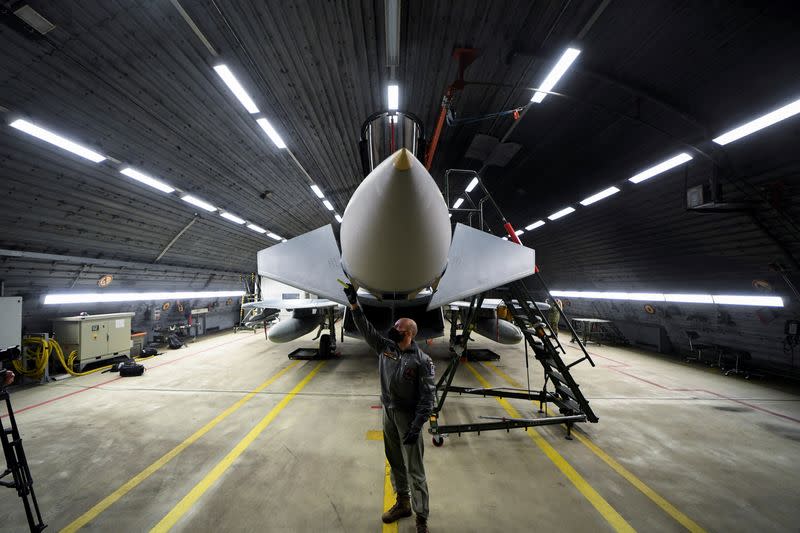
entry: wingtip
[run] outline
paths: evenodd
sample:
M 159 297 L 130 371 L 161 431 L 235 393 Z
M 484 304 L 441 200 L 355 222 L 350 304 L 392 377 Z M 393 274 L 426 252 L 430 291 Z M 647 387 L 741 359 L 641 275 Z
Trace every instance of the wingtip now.
M 407 148 L 403 148 L 399 150 L 394 158 L 393 165 L 395 169 L 402 171 L 408 170 L 411 168 L 412 162 L 411 152 Z

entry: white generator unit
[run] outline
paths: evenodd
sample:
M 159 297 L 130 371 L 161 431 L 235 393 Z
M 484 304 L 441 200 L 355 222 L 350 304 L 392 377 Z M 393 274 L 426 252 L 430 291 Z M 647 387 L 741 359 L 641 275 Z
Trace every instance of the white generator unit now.
M 12 297 L 0 297 L 0 350 L 21 345 L 22 319 L 22 297 L 16 296 Z
M 77 351 L 78 356 L 75 360 L 76 370 L 81 371 L 88 364 L 97 362 L 121 356 L 130 356 L 132 344 L 131 335 L 131 318 L 136 314 L 132 312 L 88 315 L 58 318 L 53 320 L 53 330 L 55 338 L 62 348 L 66 358 L 71 351 Z

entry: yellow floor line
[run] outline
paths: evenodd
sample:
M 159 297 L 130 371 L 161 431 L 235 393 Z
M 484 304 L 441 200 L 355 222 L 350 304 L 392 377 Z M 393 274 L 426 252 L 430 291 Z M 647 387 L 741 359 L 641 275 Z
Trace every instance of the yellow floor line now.
M 584 497 L 588 500 L 616 532 L 634 532 L 635 530 L 552 446 L 536 431 L 526 431 L 526 433 L 540 449 L 570 481 Z M 495 398 L 512 418 L 522 418 L 521 414 L 504 398 Z M 469 363 L 464 364 L 484 388 L 490 388 L 491 384 Z
M 693 533 L 705 533 L 704 529 L 675 507 L 600 448 L 585 435 L 573 430 L 574 436 L 614 470 L 679 523 Z M 502 378 L 508 383 L 516 388 L 523 386 L 493 364 L 486 362 L 485 366 Z
M 394 504 L 396 500 L 393 487 L 391 483 L 391 469 L 387 459 L 385 461 L 383 511 L 385 512 L 389 510 Z M 367 432 L 367 440 L 383 441 L 383 430 L 371 430 Z M 388 524 L 383 524 L 382 529 L 383 533 L 397 533 L 398 529 L 398 522 Z
M 71 533 L 78 530 L 97 517 L 109 507 L 161 468 L 229 416 L 239 409 L 259 393 L 297 365 L 300 361 L 295 361 L 265 381 L 236 402 L 189 437 L 143 470 L 61 530 L 61 532 Z
M 385 463 L 384 492 L 384 498 L 383 511 L 386 512 L 394 505 L 396 499 L 390 477 L 391 469 L 387 459 Z M 398 533 L 398 523 L 395 522 L 390 524 L 383 524 L 382 529 L 383 533 Z
M 193 488 L 150 532 L 165 532 L 170 530 L 191 508 L 200 498 L 225 472 L 234 462 L 255 440 L 271 423 L 277 416 L 310 381 L 318 372 L 326 361 L 320 361 L 305 378 L 298 383 L 253 429 L 197 484 Z

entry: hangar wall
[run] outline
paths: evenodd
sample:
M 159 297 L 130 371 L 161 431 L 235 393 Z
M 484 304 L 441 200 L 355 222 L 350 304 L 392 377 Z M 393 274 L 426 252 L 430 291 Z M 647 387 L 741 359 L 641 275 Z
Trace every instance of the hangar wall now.
M 714 344 L 750 352 L 752 359 L 744 364 L 784 374 L 800 376 L 800 348 L 784 349 L 784 325 L 786 320 L 797 316 L 784 310 L 750 307 L 691 304 L 667 304 L 655 305 L 655 314 L 649 314 L 643 309 L 647 302 L 637 302 L 602 300 L 587 300 L 563 298 L 567 315 L 571 317 L 600 317 L 613 320 L 633 345 L 653 351 L 683 355 L 689 355 L 687 331 L 695 331 L 699 336 L 697 343 Z M 710 363 L 717 361 L 713 351 L 706 350 L 703 354 L 703 360 Z M 663 333 L 659 347 L 659 330 Z
M 23 333 L 51 332 L 51 320 L 56 317 L 72 316 L 84 311 L 91 314 L 119 312 L 135 312 L 132 322 L 132 329 L 147 332 L 150 341 L 154 329 L 185 322 L 191 309 L 207 307 L 210 311 L 200 322 L 201 328 L 208 332 L 232 328 L 239 320 L 240 298 L 211 298 L 187 300 L 179 302 L 171 301 L 168 310 L 162 310 L 163 301 L 53 305 L 43 305 L 44 295 L 53 292 L 84 292 L 195 291 L 234 290 L 242 287 L 239 273 L 189 268 L 170 265 L 150 264 L 18 251 L 2 249 L 0 253 L 0 278 L 5 296 L 23 296 Z M 106 289 L 100 289 L 97 283 L 100 277 L 109 273 L 114 279 Z M 183 311 L 179 310 L 178 302 L 183 305 Z
M 674 349 L 679 352 L 688 350 L 686 331 L 696 331 L 707 342 L 738 348 L 751 352 L 754 366 L 797 373 L 799 361 L 794 361 L 791 352 L 784 352 L 784 326 L 787 320 L 800 320 L 800 303 L 782 275 L 770 265 L 778 262 L 787 269 L 784 273 L 795 286 L 799 286 L 797 260 L 800 256 L 800 233 L 796 230 L 800 216 L 800 167 L 792 165 L 769 171 L 757 176 L 725 182 L 722 191 L 726 203 L 747 203 L 751 211 L 704 214 L 687 211 L 684 205 L 685 185 L 692 186 L 708 178 L 708 168 L 698 164 L 684 175 L 679 172 L 656 178 L 646 186 L 646 195 L 636 190 L 623 192 L 597 205 L 582 209 L 538 233 L 532 233 L 525 243 L 535 248 L 544 279 L 553 290 L 564 290 L 764 295 L 783 297 L 784 308 L 652 303 L 657 312 L 651 316 L 644 311 L 645 302 L 569 299 L 568 315 L 605 318 L 626 323 L 662 326 Z

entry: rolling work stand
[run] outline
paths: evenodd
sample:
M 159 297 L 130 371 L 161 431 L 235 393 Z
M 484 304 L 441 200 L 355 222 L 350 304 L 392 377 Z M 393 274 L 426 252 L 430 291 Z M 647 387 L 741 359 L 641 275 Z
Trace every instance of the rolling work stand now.
M 3 387 L 0 391 L 0 401 L 5 402 L 8 418 L 10 422 L 10 427 L 5 427 L 0 417 L 0 437 L 6 461 L 6 469 L 0 476 L 0 485 L 17 490 L 18 496 L 22 498 L 29 527 L 31 532 L 40 532 L 47 527 L 43 522 L 33 487 L 33 482 L 23 448 L 21 439 L 15 419 L 8 392 Z M 3 480 L 11 473 L 11 481 Z
M 484 298 L 484 294 L 473 297 L 466 318 L 462 320 L 462 335 L 458 336 L 453 322 L 451 332 L 451 347 L 454 352 L 449 364 L 437 383 L 436 392 L 436 405 L 431 415 L 429 432 L 433 437 L 433 445 L 443 446 L 445 435 L 496 430 L 524 429 L 537 426 L 564 424 L 567 430 L 566 438 L 571 440 L 571 430 L 574 424 L 581 422 L 597 423 L 598 419 L 571 374 L 570 368 L 584 361 L 595 365 L 579 338 L 577 342 L 584 356 L 568 364 L 560 357 L 567 352 L 555 333 L 558 324 L 550 325 L 523 281 L 519 280 L 497 290 L 503 294 L 504 303 L 511 312 L 513 321 L 522 331 L 524 339 L 526 369 L 528 378 L 527 389 L 497 388 L 470 388 L 451 385 L 466 350 Z M 559 416 L 547 416 L 532 418 L 480 417 L 493 421 L 462 424 L 440 425 L 438 419 L 449 392 L 539 402 L 539 413 L 544 413 L 544 404 L 551 403 L 558 407 Z M 445 200 L 450 205 L 450 174 L 464 174 L 472 178 L 485 195 L 476 205 L 465 190 L 464 197 L 472 209 L 451 209 L 451 213 L 468 211 L 470 226 L 473 222 L 473 215 L 478 214 L 477 226 L 483 230 L 488 229 L 483 210 L 486 201 L 496 210 L 511 241 L 521 244 L 514 230 L 481 180 L 480 173 L 472 170 L 449 169 L 445 174 Z M 530 386 L 529 348 L 533 350 L 535 359 L 541 364 L 544 372 L 544 383 L 541 391 L 531 391 Z M 533 268 L 532 275 L 548 298 L 553 299 L 537 268 Z M 573 337 L 577 337 L 571 322 L 564 312 L 560 310 Z M 552 390 L 548 390 L 548 384 L 552 385 Z
M 566 439 L 571 439 L 571 428 L 576 423 L 589 421 L 595 424 L 598 420 L 571 374 L 569 369 L 585 360 L 595 366 L 585 348 L 583 357 L 569 364 L 565 363 L 559 352 L 566 353 L 522 281 L 517 281 L 504 289 L 504 301 L 512 312 L 516 325 L 521 328 L 525 341 L 525 361 L 528 369 L 528 347 L 532 348 L 536 359 L 543 367 L 545 380 L 541 391 L 532 391 L 528 382 L 528 389 L 492 388 L 471 388 L 451 385 L 459 367 L 484 298 L 482 294 L 473 298 L 465 320 L 463 333 L 454 339 L 454 354 L 436 386 L 437 402 L 430 419 L 430 431 L 435 446 L 443 446 L 444 435 L 521 428 L 549 425 L 565 424 L 567 429 Z M 462 424 L 440 425 L 438 419 L 450 392 L 483 396 L 538 401 L 540 413 L 544 412 L 544 405 L 551 402 L 558 407 L 560 415 L 534 418 L 480 417 L 494 421 Z M 548 390 L 548 383 L 552 385 L 553 390 Z

